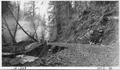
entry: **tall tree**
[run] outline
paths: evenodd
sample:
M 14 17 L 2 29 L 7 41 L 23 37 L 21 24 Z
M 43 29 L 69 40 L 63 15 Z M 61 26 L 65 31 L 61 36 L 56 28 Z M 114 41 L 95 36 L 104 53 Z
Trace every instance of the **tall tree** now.
M 14 10 L 13 7 L 14 7 L 11 3 L 10 1 L 2 1 L 2 15 L 3 23 L 5 23 L 5 25 L 7 28 L 10 35 L 12 39 L 13 43 L 16 43 L 14 36 L 12 33 L 6 20 L 6 17 L 10 15 L 10 11 L 9 7 L 11 7 L 11 9 Z M 14 11 L 11 11 L 11 13 L 12 12 Z

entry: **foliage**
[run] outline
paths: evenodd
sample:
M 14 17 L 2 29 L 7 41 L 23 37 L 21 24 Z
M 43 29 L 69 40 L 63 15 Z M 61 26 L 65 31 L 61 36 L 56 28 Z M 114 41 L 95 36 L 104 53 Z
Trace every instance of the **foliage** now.
M 119 22 L 115 21 L 119 19 L 109 18 L 111 17 L 115 17 L 113 16 L 119 17 L 115 14 L 118 14 L 118 3 L 117 1 L 113 2 L 109 1 L 94 1 L 80 2 L 82 1 L 78 2 L 76 0 L 75 4 L 75 6 L 73 9 L 70 5 L 69 7 L 70 3 L 69 5 L 70 2 L 58 2 L 56 7 L 57 7 L 57 11 L 58 9 L 56 16 L 57 14 L 57 16 L 56 20 L 57 18 L 58 28 L 58 41 L 69 42 L 87 43 L 89 43 L 88 40 L 89 42 L 88 38 L 90 37 L 85 37 L 87 33 L 88 34 L 92 29 L 93 31 L 96 30 L 102 29 L 104 30 L 103 41 L 104 42 L 105 40 L 109 41 L 110 42 L 106 44 L 109 44 L 112 40 L 116 39 L 115 38 L 115 36 L 113 36 L 113 34 L 116 35 L 116 33 L 118 30 L 116 32 L 116 26 L 119 24 L 117 23 Z M 107 40 L 108 39 L 110 39 L 111 37 L 106 37 L 108 36 L 110 35 L 111 36 L 111 34 L 113 39 L 111 40 Z M 79 38 L 84 37 L 81 39 Z

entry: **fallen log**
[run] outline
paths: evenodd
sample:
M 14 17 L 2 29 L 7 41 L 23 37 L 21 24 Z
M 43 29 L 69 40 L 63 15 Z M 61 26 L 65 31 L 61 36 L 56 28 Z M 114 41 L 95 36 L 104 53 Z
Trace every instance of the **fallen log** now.
M 19 54 L 23 54 L 28 52 L 36 48 L 37 47 L 41 46 L 43 44 L 36 42 L 29 42 L 31 41 L 27 42 L 29 41 L 24 42 L 26 41 L 15 44 L 7 46 L 2 46 L 2 50 L 3 54 L 2 52 L 3 55 L 7 55 Z M 7 53 L 8 53 L 9 54 L 7 54 Z

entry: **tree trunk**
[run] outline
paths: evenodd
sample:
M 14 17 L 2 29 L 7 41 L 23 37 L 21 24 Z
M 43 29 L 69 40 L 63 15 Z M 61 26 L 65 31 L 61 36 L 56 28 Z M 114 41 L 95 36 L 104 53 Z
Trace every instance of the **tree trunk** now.
M 20 14 L 19 16 L 20 6 L 18 2 L 17 5 L 18 3 L 18 8 L 17 17 L 17 21 L 18 23 L 19 19 Z M 15 36 L 17 31 L 18 24 L 16 24 L 15 29 L 14 36 L 14 38 L 15 40 Z
M 47 18 L 45 26 L 46 24 L 46 30 L 45 30 L 47 34 L 46 33 L 47 37 L 46 35 L 45 40 L 51 41 L 55 41 L 56 39 L 57 32 L 56 21 L 55 16 L 56 18 L 55 13 L 55 7 L 54 2 L 49 2 L 49 5 L 47 13 L 47 15 L 48 13 Z
M 5 17 L 3 16 L 4 21 L 6 26 L 8 30 L 10 35 L 12 38 L 13 43 L 17 43 L 16 42 L 14 38 L 14 36 L 13 36 L 8 24 L 7 23 Z

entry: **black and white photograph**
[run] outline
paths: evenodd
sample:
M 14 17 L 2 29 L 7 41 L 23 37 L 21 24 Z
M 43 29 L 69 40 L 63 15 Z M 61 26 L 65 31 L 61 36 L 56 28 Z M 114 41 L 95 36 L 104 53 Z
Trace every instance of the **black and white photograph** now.
M 73 1 L 75 0 L 67 1 L 59 1 L 39 0 L 35 0 L 31 1 L 25 0 L 19 0 L 17 1 L 1 1 L 1 29 L 2 35 L 1 33 L 2 41 L 2 47 L 1 51 L 2 51 L 1 55 L 2 59 L 2 67 L 15 67 L 19 66 L 32 67 L 72 67 L 72 66 L 77 67 L 94 67 L 103 66 L 101 67 L 118 66 L 119 64 L 119 1 L 103 1 L 105 0 L 97 1 L 93 0 L 85 1 Z

